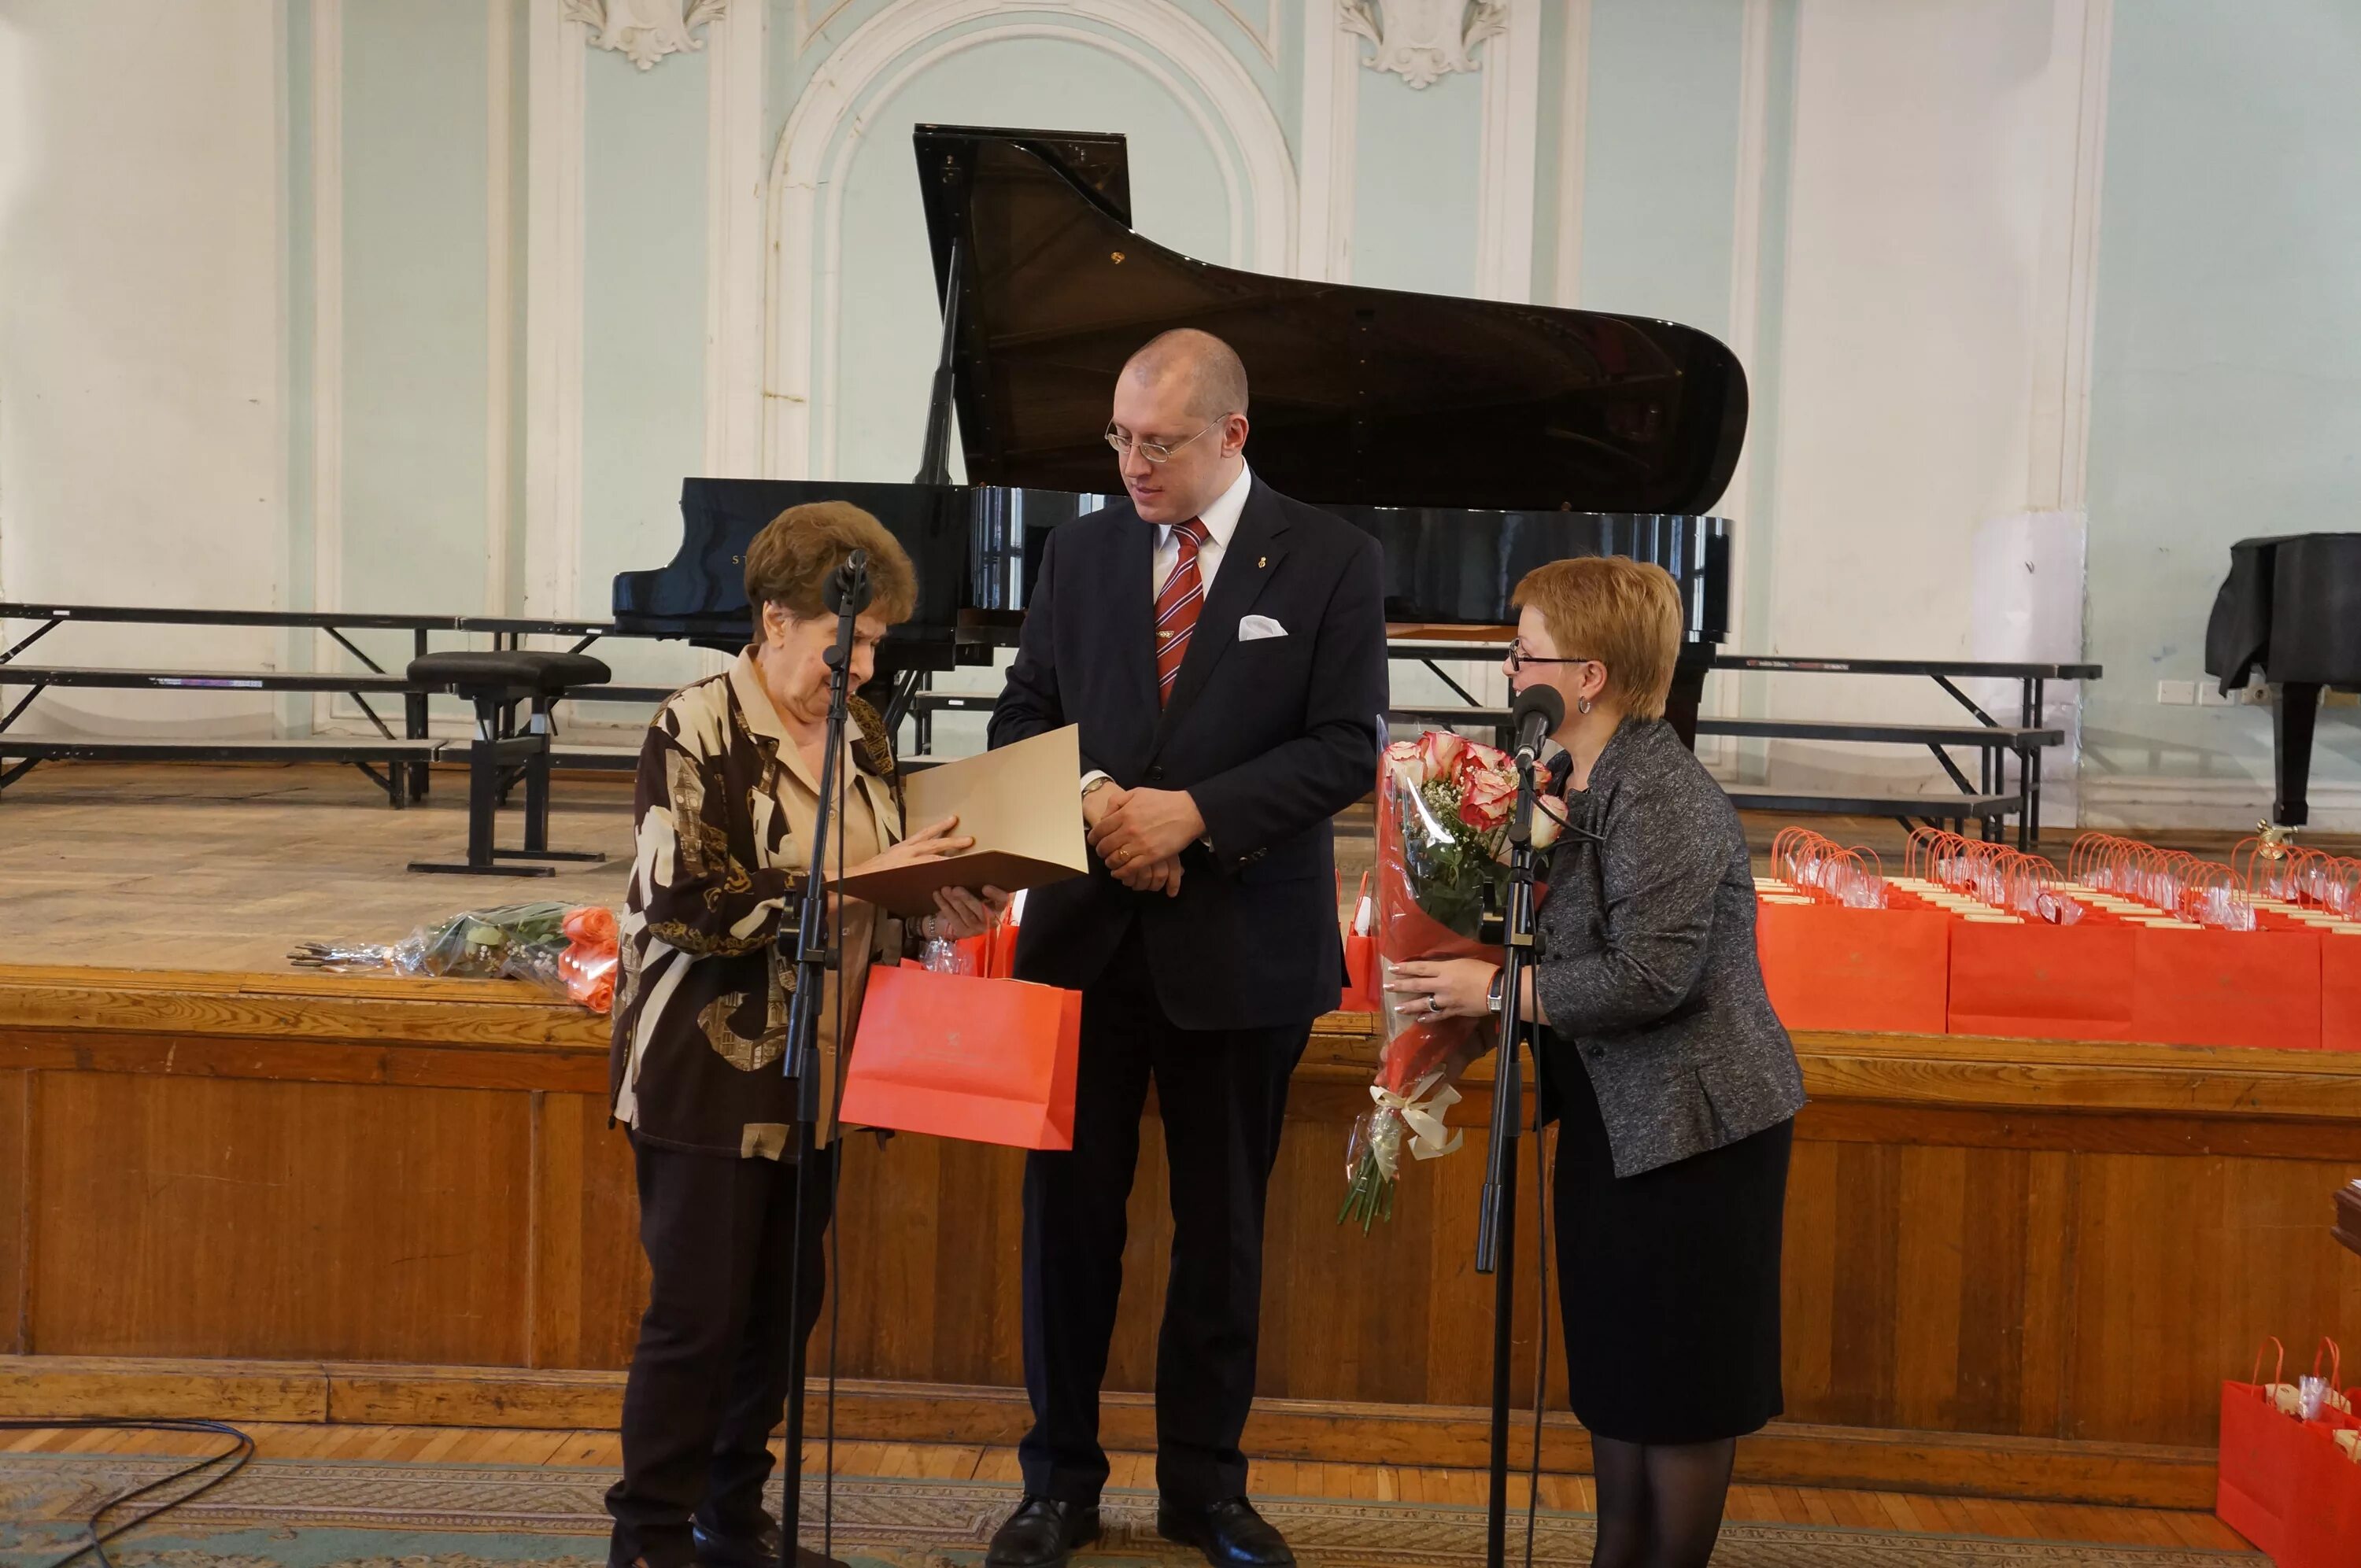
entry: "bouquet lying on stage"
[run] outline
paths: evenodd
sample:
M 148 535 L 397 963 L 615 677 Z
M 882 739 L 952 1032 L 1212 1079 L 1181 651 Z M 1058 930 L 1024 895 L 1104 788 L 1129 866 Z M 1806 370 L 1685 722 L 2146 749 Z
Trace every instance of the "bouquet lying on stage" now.
M 1509 827 L 1518 791 L 1516 769 L 1509 754 L 1441 729 L 1388 746 L 1380 760 L 1377 793 L 1376 947 L 1382 989 L 1401 962 L 1432 959 L 1500 958 L 1500 948 L 1485 931 L 1485 917 L 1505 908 Z M 1347 1193 L 1338 1221 L 1358 1220 L 1366 1231 L 1378 1218 L 1389 1217 L 1405 1143 L 1415 1158 L 1433 1158 L 1458 1148 L 1462 1135 L 1446 1127 L 1444 1114 L 1461 1098 L 1454 1084 L 1466 1063 L 1490 1046 L 1491 1021 L 1468 1018 L 1417 1019 L 1405 1015 L 1395 994 L 1381 989 L 1385 1039 L 1369 1111 L 1358 1117 L 1347 1149 Z M 1532 839 L 1536 849 L 1547 849 L 1564 825 L 1545 797 L 1535 811 Z
M 465 912 L 416 930 L 391 945 L 309 941 L 299 944 L 289 955 L 294 965 L 339 972 L 387 970 L 401 974 L 454 978 L 502 978 L 531 981 L 555 995 L 603 1014 L 611 1009 L 618 957 L 618 924 L 613 911 L 606 906 L 543 902 Z

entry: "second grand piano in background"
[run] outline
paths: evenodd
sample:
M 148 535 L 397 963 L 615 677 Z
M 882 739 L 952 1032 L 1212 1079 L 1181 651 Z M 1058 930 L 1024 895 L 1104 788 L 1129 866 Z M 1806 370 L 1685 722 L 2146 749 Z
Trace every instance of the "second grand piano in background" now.
M 1272 486 L 1354 521 L 1384 544 L 1389 620 L 1400 630 L 1509 628 L 1511 587 L 1533 565 L 1564 556 L 1616 554 L 1663 565 L 1683 587 L 1687 641 L 1667 715 L 1689 736 L 1705 673 L 1728 625 L 1729 524 L 1707 515 L 1734 471 L 1747 422 L 1745 375 L 1726 346 L 1696 329 L 1642 318 L 1267 277 L 1184 258 L 1133 232 L 1122 137 L 923 126 L 914 135 L 947 334 L 921 479 L 908 483 L 688 478 L 683 488 L 684 544 L 671 565 L 615 578 L 616 629 L 738 648 L 749 634 L 741 556 L 754 532 L 784 508 L 807 499 L 846 499 L 876 513 L 908 547 L 921 576 L 921 605 L 881 656 L 881 671 L 945 669 L 1013 641 L 1046 532 L 1105 503 L 1115 464 L 1103 439 L 1115 381 L 1128 354 L 1160 330 L 1194 325 L 1224 337 L 1245 359 L 1253 392 L 1248 461 Z M 969 483 L 940 483 L 952 401 Z

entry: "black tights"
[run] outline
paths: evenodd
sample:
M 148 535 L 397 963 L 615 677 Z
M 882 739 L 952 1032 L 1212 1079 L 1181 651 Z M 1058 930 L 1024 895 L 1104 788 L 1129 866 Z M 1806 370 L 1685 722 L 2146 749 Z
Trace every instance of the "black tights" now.
M 1592 1441 L 1597 1502 L 1597 1535 L 1590 1568 L 1704 1568 L 1710 1559 L 1721 1522 L 1734 1457 L 1735 1439 L 1681 1445 L 1643 1444 L 1596 1437 Z

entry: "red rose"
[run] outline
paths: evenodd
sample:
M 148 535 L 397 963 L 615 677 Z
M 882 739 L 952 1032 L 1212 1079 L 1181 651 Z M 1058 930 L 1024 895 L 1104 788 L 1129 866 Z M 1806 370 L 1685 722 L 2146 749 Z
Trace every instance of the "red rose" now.
M 1513 775 L 1513 762 L 1510 753 L 1479 742 L 1466 740 L 1461 766 L 1467 769 L 1481 769 Z
M 1462 797 L 1459 814 L 1462 822 L 1485 832 L 1505 825 L 1512 813 L 1518 786 L 1515 775 L 1486 768 L 1470 768 L 1462 773 Z
M 1426 776 L 1430 779 L 1451 776 L 1459 766 L 1469 743 L 1462 737 L 1450 730 L 1428 730 L 1420 737 L 1418 746 L 1426 765 Z

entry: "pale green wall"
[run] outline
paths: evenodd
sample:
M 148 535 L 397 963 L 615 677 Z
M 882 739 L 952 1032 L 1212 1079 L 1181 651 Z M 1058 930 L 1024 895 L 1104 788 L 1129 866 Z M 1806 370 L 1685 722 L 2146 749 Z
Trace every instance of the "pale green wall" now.
M 1355 283 L 1422 292 L 1469 295 L 1476 291 L 1477 191 L 1476 176 L 1481 136 L 1481 78 L 1477 72 L 1450 74 L 1423 89 L 1411 90 L 1400 76 L 1365 70 L 1359 72 L 1352 275 Z
M 289 0 L 285 26 L 287 147 L 284 160 L 287 198 L 285 263 L 288 319 L 287 367 L 288 409 L 288 549 L 285 601 L 290 609 L 313 609 L 315 580 L 313 475 L 316 452 L 314 438 L 313 324 L 315 309 L 315 200 L 313 178 L 313 10 L 311 0 Z M 313 638 L 291 632 L 287 639 L 289 668 L 310 668 Z M 310 708 L 307 702 L 288 705 L 288 714 Z
M 1024 39 L 982 45 L 928 67 L 863 115 L 867 132 L 851 153 L 844 190 L 840 243 L 814 264 L 844 266 L 835 474 L 847 479 L 906 480 L 917 466 L 940 323 L 908 129 L 912 123 L 1022 124 L 1035 128 L 1116 130 L 1128 137 L 1135 225 L 1147 236 L 1189 256 L 1219 260 L 1230 254 L 1229 218 L 1221 170 L 1197 126 L 1166 88 L 1131 64 L 1088 45 L 1057 39 Z
M 591 50 L 587 60 L 584 283 L 582 547 L 576 613 L 602 619 L 611 611 L 611 579 L 620 571 L 657 567 L 671 559 L 681 541 L 680 480 L 705 467 L 705 335 L 707 302 L 708 59 L 703 53 L 675 53 L 643 72 L 617 51 Z M 686 652 L 673 647 L 619 641 L 599 653 L 633 681 L 664 669 L 687 673 Z
M 479 611 L 486 564 L 488 34 L 482 0 L 347 0 L 344 7 L 344 424 L 341 591 L 344 609 Z
M 2086 690 L 2087 773 L 2268 777 L 2269 719 L 2263 708 L 2158 706 L 2157 681 L 2201 679 L 2205 621 L 2234 540 L 2258 534 L 2361 529 L 2361 13 L 2345 0 L 2298 0 L 2230 8 L 2194 0 L 2147 0 L 2114 8 L 2092 400 L 2087 648 L 2108 675 Z M 2324 711 L 2314 759 L 2316 783 L 2361 783 L 2361 729 L 2347 707 Z
M 505 602 L 490 609 L 497 614 L 522 615 L 526 578 L 525 527 L 527 466 L 523 438 L 526 426 L 529 225 L 529 197 L 531 170 L 530 6 L 533 0 L 489 0 L 508 12 L 511 108 L 507 153 L 509 175 L 509 387 L 507 512 L 500 532 L 507 558 Z
M 1745 494 L 1727 498 L 1718 509 L 1741 515 L 1747 543 L 1737 652 L 1766 652 L 1772 605 L 1773 565 L 1781 529 L 1775 503 L 1780 407 L 1777 370 L 1785 336 L 1784 310 L 1787 240 L 1795 127 L 1797 0 L 1773 0 L 1770 9 L 1765 101 L 1763 194 L 1756 271 L 1757 325 L 1752 362 L 1746 365 L 1750 401 Z M 1761 716 L 1768 711 L 1766 677 L 1752 674 L 1738 681 L 1735 712 Z M 1759 778 L 1766 759 L 1763 746 L 1741 747 L 1741 765 L 1747 776 Z M 1714 683 L 1729 682 L 1730 675 L 1716 675 Z
M 1543 304 L 1555 304 L 1562 150 L 1567 119 L 1586 83 L 1568 79 L 1565 56 L 1566 13 L 1563 5 L 1543 6 L 1539 34 L 1541 46 L 1535 137 L 1535 196 L 1533 234 L 1534 247 L 1532 301 Z
M 1579 302 L 1584 308 L 1666 318 L 1725 337 L 1728 334 L 1737 170 L 1741 6 L 1734 0 L 1595 0 L 1591 15 Z

